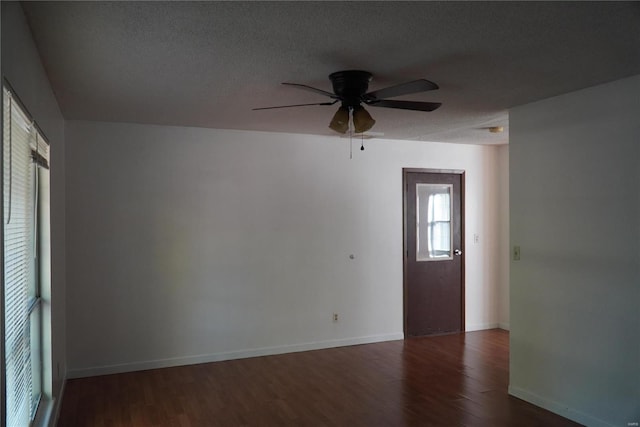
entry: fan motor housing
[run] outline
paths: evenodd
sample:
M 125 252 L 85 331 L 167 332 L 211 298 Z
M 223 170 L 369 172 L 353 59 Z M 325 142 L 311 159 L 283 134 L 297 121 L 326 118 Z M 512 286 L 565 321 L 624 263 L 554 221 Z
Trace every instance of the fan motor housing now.
M 347 70 L 345 71 L 340 71 L 330 74 L 329 77 L 332 83 L 334 93 L 343 101 L 343 105 L 349 107 L 356 107 L 360 105 L 362 99 L 361 97 L 367 92 L 369 83 L 372 79 L 372 74 L 366 71 L 356 70 Z

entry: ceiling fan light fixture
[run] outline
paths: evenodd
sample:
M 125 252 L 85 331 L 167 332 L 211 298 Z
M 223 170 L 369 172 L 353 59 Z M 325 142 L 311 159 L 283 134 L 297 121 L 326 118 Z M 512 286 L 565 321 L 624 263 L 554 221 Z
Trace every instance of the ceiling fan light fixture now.
M 346 106 L 341 106 L 337 111 L 333 117 L 328 127 L 335 131 L 343 134 L 346 133 L 349 128 L 349 110 Z
M 361 133 L 365 132 L 369 130 L 373 127 L 376 122 L 364 107 L 360 106 L 354 108 L 353 113 L 354 132 Z
M 344 135 L 349 131 L 351 116 L 355 133 L 361 135 L 371 129 L 376 122 L 367 111 L 363 108 L 362 103 L 373 106 L 397 109 L 429 112 L 434 110 L 442 105 L 437 102 L 407 101 L 387 99 L 399 96 L 434 90 L 439 88 L 437 84 L 425 79 L 420 79 L 368 92 L 369 83 L 372 79 L 372 74 L 366 71 L 358 70 L 345 70 L 332 73 L 329 77 L 333 87 L 333 93 L 300 83 L 283 82 L 283 85 L 289 86 L 323 95 L 331 99 L 331 101 L 323 102 L 254 108 L 256 110 L 322 105 L 333 105 L 341 101 L 341 106 L 330 121 L 329 128 Z M 354 136 L 352 131 L 349 136 Z

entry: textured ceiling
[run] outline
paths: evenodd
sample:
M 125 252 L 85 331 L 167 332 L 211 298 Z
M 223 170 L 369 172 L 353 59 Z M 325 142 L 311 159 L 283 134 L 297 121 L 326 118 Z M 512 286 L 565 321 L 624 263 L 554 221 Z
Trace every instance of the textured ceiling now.
M 129 122 L 328 135 L 338 135 L 326 127 L 337 106 L 319 106 L 251 112 L 254 107 L 327 101 L 323 96 L 283 86 L 279 82 L 297 82 L 330 91 L 329 73 L 345 69 L 364 69 L 374 74 L 370 90 L 421 78 L 436 82 L 441 90 L 397 98 L 442 102 L 442 108 L 430 113 L 367 107 L 377 123 L 371 131 L 385 138 L 473 143 L 506 143 L 509 133 L 493 134 L 482 128 L 493 125 L 508 126 L 507 110 L 511 107 L 640 73 L 640 3 L 603 2 L 233 2 L 25 2 L 23 6 L 64 117 L 68 119 Z

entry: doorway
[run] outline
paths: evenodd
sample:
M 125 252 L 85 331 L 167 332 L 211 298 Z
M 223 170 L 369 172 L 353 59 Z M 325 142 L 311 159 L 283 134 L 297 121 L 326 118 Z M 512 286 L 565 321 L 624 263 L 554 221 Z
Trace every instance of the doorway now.
M 464 171 L 448 170 L 403 169 L 404 227 L 404 329 L 405 337 L 410 337 L 460 332 L 464 331 L 464 196 Z

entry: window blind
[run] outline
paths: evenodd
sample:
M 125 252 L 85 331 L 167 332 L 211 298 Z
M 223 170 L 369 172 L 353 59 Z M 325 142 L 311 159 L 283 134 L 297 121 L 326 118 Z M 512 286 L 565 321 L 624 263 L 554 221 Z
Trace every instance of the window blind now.
M 4 119 L 3 139 L 4 185 L 3 193 L 4 207 L 4 293 L 6 400 L 6 426 L 28 426 L 33 418 L 37 405 L 40 387 L 38 373 L 34 375 L 32 363 L 32 327 L 39 328 L 39 293 L 37 288 L 35 259 L 37 252 L 35 245 L 36 209 L 36 166 L 32 152 L 39 152 L 37 131 L 8 90 L 3 87 Z M 39 359 L 36 363 L 39 367 Z

